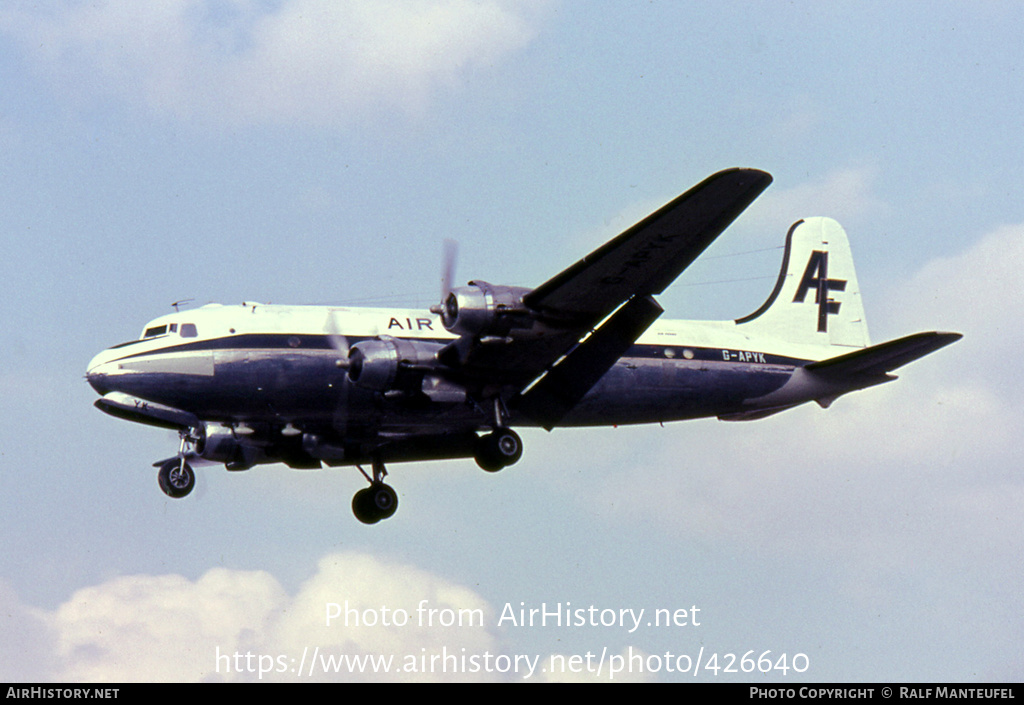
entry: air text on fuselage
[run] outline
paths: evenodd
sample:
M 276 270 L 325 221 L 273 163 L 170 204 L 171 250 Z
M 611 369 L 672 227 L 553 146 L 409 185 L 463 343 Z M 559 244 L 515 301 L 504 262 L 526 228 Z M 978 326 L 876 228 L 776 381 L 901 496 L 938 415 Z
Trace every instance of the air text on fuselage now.
M 387 326 L 388 330 L 424 330 L 433 331 L 433 320 L 429 318 L 419 318 L 413 319 L 408 317 L 404 318 L 391 317 Z

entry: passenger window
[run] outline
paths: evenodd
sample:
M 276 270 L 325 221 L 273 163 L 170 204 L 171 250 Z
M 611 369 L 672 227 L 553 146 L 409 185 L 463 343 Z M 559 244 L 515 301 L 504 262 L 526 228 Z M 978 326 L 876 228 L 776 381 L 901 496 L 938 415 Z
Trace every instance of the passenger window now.
M 198 333 L 195 324 L 187 323 L 181 324 L 180 334 L 182 337 L 189 338 L 197 337 Z

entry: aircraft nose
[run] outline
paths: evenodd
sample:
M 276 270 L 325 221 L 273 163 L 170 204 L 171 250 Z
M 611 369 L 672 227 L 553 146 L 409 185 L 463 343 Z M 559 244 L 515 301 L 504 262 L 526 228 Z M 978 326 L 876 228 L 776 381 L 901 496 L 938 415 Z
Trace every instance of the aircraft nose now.
M 96 392 L 103 395 L 111 390 L 108 381 L 111 363 L 105 360 L 106 350 L 93 358 L 87 366 L 86 379 Z

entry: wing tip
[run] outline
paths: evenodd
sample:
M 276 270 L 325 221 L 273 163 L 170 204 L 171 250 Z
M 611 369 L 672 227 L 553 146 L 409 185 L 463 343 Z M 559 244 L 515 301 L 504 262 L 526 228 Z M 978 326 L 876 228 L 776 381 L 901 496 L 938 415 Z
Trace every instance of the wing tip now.
M 772 175 L 768 172 L 760 169 L 749 167 L 733 167 L 719 171 L 708 178 L 713 179 L 738 174 L 749 177 L 758 182 L 762 182 L 766 188 L 774 179 Z

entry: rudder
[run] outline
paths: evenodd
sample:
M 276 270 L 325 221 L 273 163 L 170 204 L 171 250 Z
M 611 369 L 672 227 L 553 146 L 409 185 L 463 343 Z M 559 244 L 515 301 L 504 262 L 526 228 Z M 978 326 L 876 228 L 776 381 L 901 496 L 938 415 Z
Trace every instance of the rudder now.
M 834 219 L 817 217 L 798 221 L 789 230 L 780 274 L 772 293 L 757 311 L 735 321 L 744 328 L 757 330 L 757 335 L 767 335 L 794 343 L 863 348 L 870 343 L 859 286 L 846 233 Z

